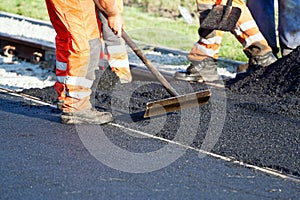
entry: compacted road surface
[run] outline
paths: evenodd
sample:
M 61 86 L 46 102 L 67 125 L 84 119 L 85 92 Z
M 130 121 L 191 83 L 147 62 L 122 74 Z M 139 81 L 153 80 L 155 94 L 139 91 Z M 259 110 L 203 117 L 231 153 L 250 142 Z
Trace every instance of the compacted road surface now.
M 284 178 L 257 170 L 200 153 L 195 149 L 183 146 L 143 134 L 132 129 L 124 129 L 116 123 L 100 126 L 76 126 L 64 125 L 59 122 L 59 114 L 57 110 L 48 106 L 39 105 L 33 102 L 26 101 L 22 98 L 4 93 L 0 93 L 0 128 L 1 137 L 0 141 L 1 151 L 0 155 L 1 163 L 0 173 L 1 177 L 1 185 L 0 189 L 1 199 L 298 199 L 300 195 L 300 183 L 295 179 L 288 177 Z M 158 150 L 168 148 L 163 153 Z

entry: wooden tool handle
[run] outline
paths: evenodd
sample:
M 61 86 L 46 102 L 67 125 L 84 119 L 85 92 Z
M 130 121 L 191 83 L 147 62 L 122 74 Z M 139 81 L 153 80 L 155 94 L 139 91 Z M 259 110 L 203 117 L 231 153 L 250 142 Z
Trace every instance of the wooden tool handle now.
M 232 0 L 228 0 L 226 4 L 226 5 L 230 7 L 232 4 Z
M 122 36 L 125 41 L 128 45 L 135 53 L 141 60 L 152 73 L 158 80 L 166 89 L 169 93 L 170 94 L 175 97 L 175 96 L 179 96 L 179 95 L 165 78 L 147 58 L 134 42 L 127 34 L 123 29 L 122 34 Z
M 232 0 L 228 0 L 226 4 L 225 11 L 223 15 L 224 18 L 228 18 L 230 14 L 232 4 Z

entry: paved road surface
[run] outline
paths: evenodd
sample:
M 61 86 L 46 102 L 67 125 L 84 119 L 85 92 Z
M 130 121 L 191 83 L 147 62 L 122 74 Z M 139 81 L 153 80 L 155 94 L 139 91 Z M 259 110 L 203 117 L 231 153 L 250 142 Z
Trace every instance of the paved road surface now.
M 0 193 L 1 199 L 300 199 L 300 183 L 268 174 L 208 156 L 199 159 L 199 152 L 191 149 L 186 150 L 184 154 L 175 161 L 160 169 L 143 173 L 135 173 L 125 172 L 139 167 L 134 163 L 128 163 L 126 159 L 120 161 L 120 168 L 102 154 L 103 160 L 96 159 L 97 155 L 93 156 L 83 142 L 85 135 L 92 136 L 91 141 L 101 138 L 106 142 L 108 137 L 114 145 L 122 145 L 122 139 L 130 142 L 130 138 L 135 137 L 142 141 L 133 145 L 136 152 L 145 152 L 161 148 L 168 144 L 164 141 L 153 138 L 147 138 L 135 132 L 125 134 L 121 129 L 113 125 L 97 126 L 75 126 L 63 125 L 59 123 L 59 114 L 49 107 L 45 106 L 31 106 L 25 103 L 21 98 L 2 93 L 0 93 L 0 131 L 1 135 L 0 144 L 1 151 L 0 155 L 1 163 L 0 173 L 1 179 Z M 184 150 L 176 145 L 169 145 L 169 153 Z M 91 130 L 99 130 L 99 135 Z M 139 163 L 143 165 L 151 165 L 151 163 Z

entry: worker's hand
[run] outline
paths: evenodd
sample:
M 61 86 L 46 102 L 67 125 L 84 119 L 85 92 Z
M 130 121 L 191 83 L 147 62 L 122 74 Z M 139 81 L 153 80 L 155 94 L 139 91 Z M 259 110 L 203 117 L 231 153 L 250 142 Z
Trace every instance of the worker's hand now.
M 118 13 L 118 14 L 112 16 L 108 16 L 108 25 L 117 36 L 121 37 L 122 33 L 122 29 L 124 28 L 124 24 L 122 16 Z

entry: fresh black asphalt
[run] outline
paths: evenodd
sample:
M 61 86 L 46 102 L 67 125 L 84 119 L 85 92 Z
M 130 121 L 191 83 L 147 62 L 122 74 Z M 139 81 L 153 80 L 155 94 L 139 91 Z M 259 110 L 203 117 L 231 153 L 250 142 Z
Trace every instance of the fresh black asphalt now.
M 94 126 L 74 126 L 60 124 L 59 113 L 51 107 L 35 105 L 26 102 L 21 98 L 0 92 L 0 102 L 1 164 L 1 185 L 0 189 L 1 199 L 300 199 L 300 182 L 282 178 L 209 156 L 201 157 L 198 151 L 191 149 L 185 149 L 176 145 L 170 145 L 165 141 L 140 135 L 133 131 L 123 129 L 114 125 Z M 169 163 L 167 154 L 165 160 L 159 160 L 163 163 L 167 161 L 166 166 L 160 168 L 159 163 L 149 163 L 149 161 L 154 160 L 155 154 L 146 154 L 149 150 L 154 152 L 168 145 L 168 151 L 171 156 L 174 152 L 183 153 L 180 157 Z M 115 154 L 110 151 L 114 149 L 109 147 L 112 144 L 126 150 L 127 146 L 132 146 L 127 158 L 115 155 L 119 160 L 114 163 L 114 158 L 109 158 Z M 144 164 L 140 160 L 136 163 L 128 161 L 132 152 L 137 153 L 142 152 L 146 159 Z M 105 145 L 108 150 L 103 149 L 103 155 L 97 155 L 97 146 L 95 153 L 90 146 L 97 145 L 100 138 L 99 144 Z M 151 165 L 157 165 L 158 169 L 151 171 Z M 256 144 L 248 148 L 260 148 Z M 146 168 L 138 168 L 144 165 Z

